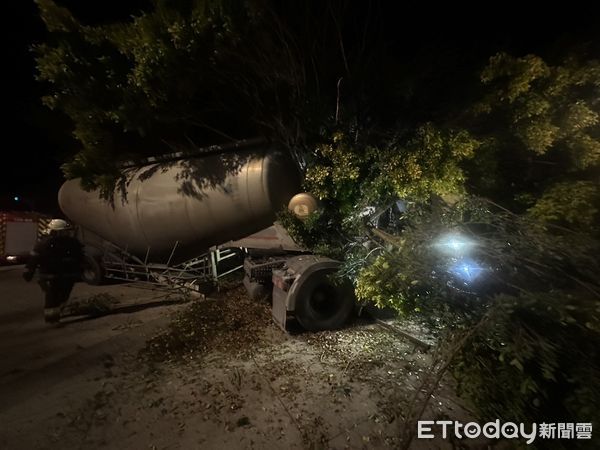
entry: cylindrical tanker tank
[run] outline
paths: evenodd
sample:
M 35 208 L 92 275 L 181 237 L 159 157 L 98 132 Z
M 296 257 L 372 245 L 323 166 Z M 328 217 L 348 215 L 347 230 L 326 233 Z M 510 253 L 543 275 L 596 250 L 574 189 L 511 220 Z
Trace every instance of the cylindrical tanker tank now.
M 127 182 L 124 187 L 115 187 L 113 202 L 102 199 L 97 191 L 83 191 L 78 179 L 66 181 L 59 191 L 59 205 L 67 217 L 75 223 L 130 252 L 143 258 L 148 250 L 152 261 L 164 260 L 169 256 L 176 242 L 178 243 L 172 262 L 182 261 L 200 254 L 211 246 L 249 235 L 272 224 L 276 212 L 285 206 L 300 189 L 300 175 L 297 166 L 286 152 L 269 149 L 259 150 L 253 149 L 227 152 L 150 165 L 130 170 L 126 175 Z

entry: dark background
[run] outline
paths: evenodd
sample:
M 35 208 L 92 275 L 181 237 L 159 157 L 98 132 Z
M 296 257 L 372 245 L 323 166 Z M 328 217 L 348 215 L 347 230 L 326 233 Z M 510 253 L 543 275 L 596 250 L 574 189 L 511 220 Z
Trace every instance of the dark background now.
M 440 76 L 448 80 L 446 86 L 451 86 L 462 74 L 480 69 L 491 55 L 499 51 L 507 51 L 517 55 L 536 52 L 550 63 L 561 54 L 560 49 L 581 45 L 598 47 L 600 23 L 596 9 L 591 2 L 579 5 L 571 2 L 562 4 L 559 9 L 547 3 L 536 7 L 532 5 L 489 4 L 484 7 L 456 8 L 440 7 L 434 4 L 395 2 L 383 3 L 385 9 L 384 32 L 390 53 L 399 55 L 409 71 L 413 67 L 426 67 L 427 61 L 431 61 L 431 67 L 441 68 Z M 46 31 L 33 2 L 20 0 L 12 2 L 5 17 L 7 52 L 1 78 L 8 101 L 4 102 L 5 111 L 0 190 L 0 210 L 34 210 L 55 215 L 61 214 L 55 198 L 63 179 L 60 164 L 76 151 L 77 144 L 71 137 L 69 119 L 57 113 L 50 111 L 41 104 L 40 98 L 46 88 L 35 80 L 35 64 L 30 49 L 31 44 L 45 40 Z M 126 19 L 148 5 L 148 1 L 124 1 L 120 2 L 63 0 L 58 3 L 69 7 L 81 22 L 91 24 Z M 431 95 L 451 101 L 452 96 L 435 90 L 441 88 L 433 85 Z M 347 29 L 344 34 L 352 37 L 352 30 Z
M 53 215 L 61 215 L 57 202 L 57 192 L 64 179 L 59 165 L 77 149 L 77 144 L 71 137 L 69 119 L 43 106 L 40 99 L 46 88 L 35 80 L 35 63 L 30 48 L 33 43 L 42 42 L 46 36 L 45 26 L 39 17 L 37 6 L 30 0 L 18 0 L 11 3 L 4 21 L 6 36 L 6 64 L 0 74 L 6 95 L 3 144 L 0 187 L 0 210 L 33 210 Z M 85 21 L 99 22 L 128 17 L 141 9 L 145 2 L 127 0 L 121 4 L 95 1 L 84 2 L 70 1 L 57 3 L 67 6 Z

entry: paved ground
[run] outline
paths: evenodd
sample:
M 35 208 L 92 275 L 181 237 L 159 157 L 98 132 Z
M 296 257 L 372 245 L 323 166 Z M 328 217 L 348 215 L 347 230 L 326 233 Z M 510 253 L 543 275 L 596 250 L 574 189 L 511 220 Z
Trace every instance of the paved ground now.
M 87 449 L 94 448 L 129 449 L 288 449 L 398 448 L 410 400 L 427 370 L 430 357 L 381 327 L 363 322 L 337 332 L 289 335 L 282 332 L 271 322 L 268 305 L 250 301 L 239 287 L 210 299 L 182 304 L 166 304 L 166 293 L 118 285 L 97 287 L 77 285 L 71 301 L 80 302 L 93 296 L 109 294 L 118 300 L 115 313 L 98 318 L 68 317 L 60 327 L 43 324 L 41 295 L 36 284 L 22 282 L 19 269 L 0 272 L 0 449 Z M 447 382 L 430 403 L 425 416 L 430 420 L 446 416 L 461 421 L 470 416 L 455 398 Z M 452 448 L 449 442 L 415 441 L 411 448 Z
M 0 272 L 0 354 L 3 358 L 0 362 L 0 383 L 5 383 L 29 373 L 37 371 L 70 357 L 85 353 L 90 349 L 140 326 L 158 320 L 167 320 L 169 311 L 177 308 L 172 305 L 164 308 L 172 298 L 163 291 L 134 288 L 124 284 L 98 287 L 77 283 L 69 301 L 75 303 L 98 294 L 108 294 L 118 302 L 114 307 L 123 313 L 94 318 L 83 316 L 71 316 L 63 319 L 61 325 L 47 325 L 43 320 L 43 293 L 36 282 L 27 283 L 21 278 L 22 266 L 4 266 Z

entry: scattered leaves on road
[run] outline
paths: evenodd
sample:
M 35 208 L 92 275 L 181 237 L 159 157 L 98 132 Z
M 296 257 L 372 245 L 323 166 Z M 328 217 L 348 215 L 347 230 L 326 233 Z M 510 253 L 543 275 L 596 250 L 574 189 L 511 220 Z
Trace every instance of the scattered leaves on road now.
M 94 317 L 105 315 L 110 313 L 114 305 L 118 304 L 118 299 L 107 293 L 99 293 L 83 299 L 72 301 L 63 307 L 61 311 L 63 315 L 86 315 Z
M 258 344 L 264 341 L 264 329 L 271 327 L 275 327 L 272 322 L 269 304 L 252 301 L 246 295 L 243 287 L 238 287 L 217 298 L 210 298 L 192 303 L 189 307 L 177 315 L 166 330 L 149 340 L 143 353 L 154 361 L 170 361 L 180 359 L 189 359 L 200 358 L 210 352 L 221 352 L 247 358 L 252 354 Z

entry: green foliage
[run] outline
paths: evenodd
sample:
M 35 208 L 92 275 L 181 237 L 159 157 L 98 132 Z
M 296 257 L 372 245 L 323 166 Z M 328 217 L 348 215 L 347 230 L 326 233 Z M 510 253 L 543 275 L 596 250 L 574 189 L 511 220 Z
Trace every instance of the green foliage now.
M 560 225 L 598 237 L 600 165 L 600 63 L 595 60 L 581 61 L 573 57 L 566 59 L 562 65 L 550 66 L 537 56 L 517 58 L 501 53 L 492 58 L 480 77 L 489 91 L 473 109 L 478 119 L 477 126 L 481 140 L 491 140 L 486 151 L 488 157 L 498 160 L 492 165 L 499 171 L 493 184 L 485 187 L 484 191 L 521 212 L 527 210 L 531 216 L 545 223 Z M 484 178 L 482 170 L 474 169 L 470 174 L 477 187 Z M 483 168 L 487 170 L 490 164 L 484 162 Z
M 593 381 L 600 376 L 600 357 L 598 350 L 600 343 L 600 301 L 583 292 L 573 293 L 552 290 L 544 293 L 524 293 L 513 296 L 504 295 L 494 298 L 495 311 L 490 326 L 484 327 L 462 350 L 453 367 L 454 373 L 460 382 L 459 391 L 476 402 L 483 418 L 542 423 L 572 417 L 580 421 L 597 422 L 600 418 L 596 405 L 600 398 L 600 391 Z
M 492 293 L 499 291 L 524 292 L 581 288 L 580 282 L 596 284 L 596 274 L 600 269 L 598 257 L 600 244 L 585 233 L 566 232 L 562 229 L 535 221 L 528 217 L 515 215 L 484 200 L 473 198 L 466 198 L 451 205 L 442 203 L 434 206 L 413 208 L 404 216 L 403 229 L 393 241 L 388 234 L 381 244 L 382 251 L 374 255 L 355 274 L 359 299 L 373 299 L 383 306 L 391 306 L 406 314 L 415 310 L 434 311 L 439 307 L 438 303 L 449 305 L 458 314 L 473 307 L 473 300 L 478 304 L 487 304 Z M 450 274 L 450 267 L 457 258 L 444 256 L 441 245 L 447 234 L 467 236 L 472 242 L 471 254 L 484 269 L 484 281 L 466 284 Z M 454 323 L 457 317 L 452 317 L 448 323 Z
M 441 195 L 463 193 L 465 177 L 460 165 L 462 161 L 473 158 L 480 143 L 465 130 L 445 130 L 428 123 L 416 129 L 414 135 L 408 139 L 405 145 L 399 144 L 388 150 L 390 154 L 381 166 L 380 176 L 389 179 L 397 196 L 404 199 L 424 201 L 434 194 Z
M 346 135 L 340 132 L 336 132 L 328 143 L 317 144 L 306 172 L 305 183 L 307 190 L 315 195 L 321 200 L 335 200 L 343 207 L 351 205 L 358 200 L 360 193 L 358 180 L 370 176 L 369 170 L 375 156 L 373 149 L 369 148 L 364 149 L 352 144 Z M 348 209 L 345 213 L 350 213 Z
M 34 46 L 39 80 L 45 83 L 48 91 L 43 103 L 67 115 L 73 123 L 73 134 L 81 149 L 62 167 L 68 178 L 81 177 L 86 188 L 100 187 L 106 196 L 112 194 L 120 162 L 260 135 L 267 137 L 296 153 L 320 134 L 321 127 L 333 124 L 333 110 L 338 107 L 347 115 L 357 110 L 356 99 L 370 88 L 380 72 L 371 49 L 376 53 L 378 34 L 365 33 L 360 41 L 347 43 L 340 49 L 338 16 L 343 5 L 333 2 L 266 3 L 256 0 L 233 2 L 226 0 L 156 0 L 148 7 L 127 20 L 104 24 L 82 24 L 71 12 L 49 0 L 37 0 L 41 15 L 50 33 L 47 42 Z M 335 87 L 342 73 L 352 78 L 352 92 L 337 98 Z
M 451 369 L 459 384 L 459 391 L 474 403 L 482 420 L 496 419 L 529 422 L 558 421 L 565 417 L 576 417 L 583 421 L 597 421 L 599 417 L 594 406 L 600 399 L 600 393 L 594 381 L 599 376 L 598 349 L 600 334 L 600 286 L 597 275 L 600 271 L 600 243 L 584 233 L 577 233 L 532 221 L 531 217 L 514 215 L 487 202 L 475 199 L 442 207 L 441 211 L 415 215 L 393 247 L 370 262 L 357 274 L 357 291 L 361 297 L 374 299 L 383 306 L 392 306 L 402 313 L 420 317 L 439 328 L 442 333 L 471 329 L 486 315 L 490 316 L 487 326 L 480 327 L 454 357 Z M 450 229 L 474 240 L 473 258 L 485 269 L 479 280 L 463 284 L 449 270 L 449 265 L 434 244 Z
M 358 203 L 377 202 L 385 202 L 394 197 L 422 201 L 426 200 L 432 195 L 458 194 L 464 192 L 464 174 L 460 165 L 462 161 L 474 158 L 480 143 L 464 130 L 445 130 L 428 123 L 419 127 L 409 136 L 394 136 L 376 147 L 359 142 L 352 142 L 347 135 L 341 132 L 334 132 L 330 142 L 317 145 L 309 160 L 305 183 L 306 189 L 318 196 L 322 200 L 335 200 L 344 214 L 350 214 L 355 210 Z
M 345 246 L 348 243 L 347 238 L 342 232 L 343 225 L 339 214 L 332 213 L 328 213 L 326 209 L 322 209 L 307 217 L 305 220 L 301 220 L 288 210 L 282 211 L 277 215 L 277 219 L 299 245 L 307 249 L 311 249 L 315 253 L 337 259 L 343 259 Z M 324 234 L 322 229 L 334 230 L 338 229 L 338 232 Z
M 345 262 L 354 268 L 357 295 L 360 299 L 374 301 L 377 305 L 392 307 L 404 315 L 420 318 L 438 329 L 443 342 L 456 331 L 472 329 L 484 316 L 490 316 L 487 326 L 480 327 L 454 357 L 451 369 L 459 384 L 459 391 L 477 406 L 482 420 L 500 419 L 514 421 L 559 421 L 566 417 L 576 417 L 583 421 L 594 421 L 599 419 L 595 406 L 600 399 L 594 380 L 600 375 L 598 348 L 600 341 L 600 286 L 597 275 L 600 271 L 600 243 L 589 236 L 533 221 L 530 217 L 515 215 L 486 201 L 475 199 L 465 199 L 452 205 L 416 208 L 408 213 L 403 231 L 396 237 L 384 233 L 380 251 L 365 259 L 357 271 L 352 257 Z M 458 233 L 473 240 L 472 257 L 484 271 L 479 279 L 465 283 L 450 270 L 456 259 L 443 254 L 438 243 L 447 232 Z
M 597 62 L 569 60 L 553 68 L 534 55 L 520 58 L 497 54 L 482 74 L 484 96 L 466 113 L 445 123 L 429 123 L 396 133 L 368 146 L 338 136 L 317 151 L 317 162 L 309 166 L 307 187 L 344 214 L 337 222 L 356 224 L 347 236 L 355 245 L 344 244 L 344 273 L 353 279 L 358 299 L 397 309 L 400 314 L 418 317 L 437 328 L 443 341 L 446 332 L 471 329 L 490 313 L 489 324 L 478 329 L 454 357 L 451 367 L 463 393 L 478 409 L 482 419 L 537 421 L 562 421 L 566 416 L 598 421 L 594 406 L 600 399 L 594 380 L 598 377 L 598 311 L 600 265 L 598 235 L 598 81 Z M 451 273 L 452 258 L 441 256 L 435 244 L 442 235 L 451 231 L 468 236 L 477 243 L 472 256 L 485 271 L 477 281 L 465 284 Z M 366 221 L 356 217 L 366 205 L 383 206 L 395 195 L 410 201 L 401 227 L 368 233 L 368 240 L 356 238 Z M 430 200 L 433 195 L 463 194 L 462 200 L 449 207 Z M 312 228 L 326 237 L 312 236 L 313 242 L 322 242 L 343 228 Z M 493 202 L 463 196 L 469 192 L 488 195 Z M 521 214 L 513 214 L 497 203 L 516 209 Z
M 82 150 L 63 166 L 67 177 L 82 177 L 85 188 L 101 187 L 105 194 L 110 193 L 119 174 L 116 163 L 138 155 L 142 156 L 165 151 L 164 146 L 177 147 L 187 139 L 196 138 L 195 128 L 202 127 L 204 118 L 215 105 L 204 85 L 215 85 L 215 57 L 224 46 L 234 46 L 239 38 L 240 29 L 234 29 L 232 10 L 211 1 L 183 2 L 177 5 L 157 0 L 152 11 L 146 12 L 126 23 L 90 26 L 80 24 L 69 11 L 49 0 L 38 0 L 41 15 L 52 34 L 50 42 L 36 46 L 38 79 L 48 83 L 51 92 L 42 99 L 48 107 L 65 112 L 73 122 L 73 133 Z M 242 23 L 252 23 L 244 6 L 236 17 Z
M 483 188 L 483 192 L 510 205 L 520 211 L 532 206 L 548 190 L 548 196 L 557 196 L 554 183 L 560 183 L 562 192 L 570 191 L 578 197 L 585 196 L 587 191 L 579 193 L 574 191 L 585 189 L 579 180 L 597 184 L 600 159 L 600 63 L 596 60 L 579 60 L 574 57 L 567 58 L 561 65 L 550 66 L 539 57 L 532 55 L 519 58 L 502 53 L 492 57 L 481 75 L 485 93 L 480 101 L 473 104 L 471 123 L 466 125 L 477 137 L 486 143 L 486 158 L 470 168 L 469 176 L 475 187 Z M 485 172 L 490 166 L 489 158 L 497 161 L 492 164 L 496 171 L 494 183 L 486 183 Z M 576 214 L 579 202 L 570 213 L 564 212 L 563 216 Z
M 444 276 L 447 269 L 436 250 L 435 241 L 440 233 L 440 224 L 435 221 L 431 206 L 414 207 L 405 217 L 404 228 L 398 239 L 391 240 L 390 236 L 384 235 L 385 239 L 380 243 L 380 251 L 374 252 L 371 260 L 367 260 L 355 273 L 356 293 L 359 299 L 365 301 L 373 301 L 380 307 L 392 307 L 401 313 L 407 315 L 418 313 L 431 314 L 451 298 L 462 297 L 461 289 L 447 285 L 448 277 Z M 372 239 L 379 242 L 377 234 Z
M 349 250 L 361 252 L 365 249 L 355 241 L 366 231 L 363 214 L 364 208 L 373 205 L 384 205 L 399 197 L 415 201 L 424 201 L 432 195 L 461 194 L 464 190 L 464 175 L 459 163 L 475 156 L 479 143 L 465 131 L 441 130 L 429 123 L 416 130 L 413 136 L 403 143 L 400 136 L 394 136 L 378 147 L 356 140 L 351 140 L 348 133 L 336 131 L 329 140 L 315 145 L 315 149 L 309 156 L 304 185 L 305 190 L 316 195 L 321 200 L 321 209 L 306 221 L 302 222 L 285 211 L 279 219 L 297 241 L 315 252 L 331 256 L 338 255 L 343 259 L 349 254 Z
M 546 223 L 565 226 L 573 229 L 598 235 L 600 223 L 600 185 L 591 181 L 575 181 L 570 182 L 557 183 L 547 190 L 529 211 L 530 215 L 537 219 Z
M 68 178 L 82 177 L 85 188 L 101 187 L 105 195 L 110 194 L 119 175 L 117 163 L 127 160 L 227 140 L 255 135 L 275 122 L 275 118 L 286 107 L 274 108 L 264 106 L 275 89 L 289 93 L 288 99 L 295 98 L 289 90 L 298 88 L 301 81 L 294 75 L 297 68 L 284 48 L 278 45 L 278 32 L 264 33 L 264 29 L 274 29 L 267 12 L 258 12 L 253 1 L 235 2 L 203 0 L 170 2 L 157 0 L 151 8 L 126 22 L 96 25 L 82 25 L 67 9 L 58 6 L 51 0 L 38 0 L 40 12 L 51 34 L 49 42 L 34 46 L 39 80 L 47 83 L 50 92 L 42 99 L 48 107 L 65 113 L 73 121 L 73 134 L 81 149 L 63 168 Z

